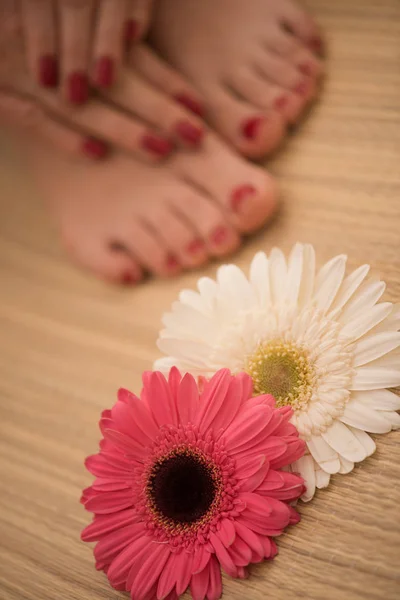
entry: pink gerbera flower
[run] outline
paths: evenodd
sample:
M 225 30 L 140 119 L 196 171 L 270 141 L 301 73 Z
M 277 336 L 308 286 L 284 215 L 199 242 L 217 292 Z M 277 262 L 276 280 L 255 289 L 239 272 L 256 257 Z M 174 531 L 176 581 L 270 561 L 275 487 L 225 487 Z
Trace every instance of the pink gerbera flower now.
M 104 436 L 99 453 L 86 459 L 86 467 L 96 478 L 92 486 L 83 492 L 82 503 L 95 514 L 93 522 L 81 533 L 83 541 L 98 541 L 94 551 L 97 568 L 104 570 L 114 588 L 129 591 L 133 600 L 174 600 L 189 587 L 195 600 L 217 600 L 222 593 L 221 568 L 232 577 L 246 577 L 246 565 L 274 557 L 277 551 L 271 536 L 279 536 L 287 525 L 298 522 L 300 516 L 289 504 L 304 492 L 303 481 L 299 476 L 280 469 L 303 456 L 304 446 L 294 426 L 288 423 L 293 411 L 287 407 L 276 409 L 274 399 L 267 395 L 252 397 L 252 379 L 244 373 L 233 377 L 228 370 L 221 370 L 199 391 L 195 379 L 187 373 L 183 378 L 175 367 L 170 373 L 168 381 L 158 372 L 144 374 L 144 386 L 140 399 L 126 390 L 119 390 L 118 400 L 112 409 L 103 412 L 100 426 Z

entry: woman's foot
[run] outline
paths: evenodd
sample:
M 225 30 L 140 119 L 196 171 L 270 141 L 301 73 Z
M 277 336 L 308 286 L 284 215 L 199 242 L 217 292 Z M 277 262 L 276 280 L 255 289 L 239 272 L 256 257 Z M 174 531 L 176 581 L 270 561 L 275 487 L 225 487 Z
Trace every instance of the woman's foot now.
M 316 81 L 322 70 L 321 62 L 317 56 L 322 48 L 322 42 L 316 26 L 310 17 L 292 0 L 157 0 L 154 7 L 151 41 L 165 59 L 185 75 L 205 98 L 208 108 L 208 118 L 213 127 L 243 154 L 252 158 L 260 157 L 276 148 L 284 134 L 286 125 L 295 122 L 316 93 Z
M 250 164 L 235 154 L 210 133 L 199 152 L 180 151 L 168 162 L 168 166 L 150 166 L 119 152 L 100 163 L 74 162 L 35 140 L 31 140 L 30 158 L 35 173 L 59 224 L 64 242 L 71 255 L 82 265 L 110 281 L 129 283 L 138 282 L 146 272 L 162 276 L 172 276 L 183 270 L 201 265 L 211 258 L 225 255 L 239 246 L 241 234 L 255 230 L 271 217 L 276 205 L 276 195 L 274 183 L 265 170 Z

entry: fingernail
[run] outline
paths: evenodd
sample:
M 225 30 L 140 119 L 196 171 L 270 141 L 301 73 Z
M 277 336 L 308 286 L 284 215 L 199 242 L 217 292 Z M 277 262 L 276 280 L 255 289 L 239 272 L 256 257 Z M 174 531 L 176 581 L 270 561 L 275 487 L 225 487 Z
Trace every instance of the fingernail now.
M 277 110 L 282 110 L 287 106 L 288 102 L 288 97 L 285 95 L 281 95 L 274 100 L 273 105 Z
M 312 37 L 309 42 L 309 46 L 315 51 L 317 52 L 321 52 L 323 47 L 323 43 L 322 38 L 318 37 L 320 36 L 314 36 L 316 37 Z
M 87 77 L 85 73 L 80 71 L 75 71 L 68 76 L 67 83 L 69 100 L 75 104 L 82 104 L 87 101 L 89 92 L 88 81 Z
M 254 139 L 257 135 L 262 124 L 265 118 L 262 117 L 254 117 L 249 119 L 243 123 L 241 130 L 244 137 L 248 139 Z
M 187 247 L 187 252 L 190 254 L 194 255 L 198 254 L 204 250 L 204 243 L 201 239 L 197 239 L 190 242 Z
M 55 55 L 48 54 L 40 57 L 39 62 L 39 78 L 40 84 L 46 87 L 56 87 L 58 83 L 58 64 Z
M 87 138 L 82 145 L 82 152 L 90 157 L 98 160 L 104 158 L 108 153 L 108 146 L 103 142 L 94 138 Z
M 124 36 L 126 41 L 132 41 L 138 38 L 139 29 L 139 25 L 137 21 L 133 19 L 131 19 L 126 22 L 125 27 L 125 31 Z
M 306 95 L 307 91 L 307 84 L 305 81 L 301 81 L 294 87 L 293 91 L 298 94 L 303 96 Z
M 169 270 L 175 270 L 179 267 L 179 263 L 175 256 L 173 254 L 169 254 L 167 257 L 166 262 L 166 266 L 168 269 Z
M 179 137 L 188 144 L 192 146 L 196 146 L 200 144 L 204 134 L 204 130 L 201 128 L 196 126 L 188 121 L 181 121 L 176 125 L 175 130 Z
M 304 74 L 308 76 L 310 76 L 312 73 L 312 68 L 310 64 L 308 63 L 303 63 L 299 65 L 298 66 L 299 70 Z
M 200 117 L 204 116 L 204 110 L 201 104 L 195 99 L 184 93 L 175 95 L 175 100 Z
M 135 283 L 137 283 L 138 280 L 134 273 L 132 273 L 128 271 L 124 273 L 123 274 L 121 278 L 121 283 L 127 285 L 131 285 Z
M 150 152 L 159 156 L 166 156 L 172 151 L 173 147 L 172 143 L 165 139 L 166 138 L 159 137 L 153 134 L 145 134 L 142 139 L 142 147 L 146 150 Z
M 224 243 L 226 240 L 228 236 L 228 231 L 225 227 L 221 226 L 219 226 L 214 230 L 210 236 L 211 241 L 216 245 L 220 245 Z
M 94 80 L 96 84 L 100 87 L 109 87 L 113 84 L 114 78 L 114 62 L 112 58 L 108 56 L 104 56 L 99 58 L 96 64 L 95 69 L 95 73 Z
M 231 203 L 232 209 L 236 212 L 241 212 L 243 209 L 248 199 L 252 197 L 256 194 L 256 189 L 253 185 L 249 184 L 244 184 L 244 185 L 237 187 L 233 192 L 231 196 Z

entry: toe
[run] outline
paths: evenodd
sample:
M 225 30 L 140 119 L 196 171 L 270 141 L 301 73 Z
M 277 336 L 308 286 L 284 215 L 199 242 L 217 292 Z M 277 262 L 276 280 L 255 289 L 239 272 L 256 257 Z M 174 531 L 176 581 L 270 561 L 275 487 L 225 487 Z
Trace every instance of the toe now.
M 322 45 L 323 43 L 317 25 L 307 12 L 291 0 L 282 0 L 279 4 L 279 8 L 283 24 L 296 36 L 316 52 L 319 53 L 322 51 Z
M 243 154 L 251 158 L 259 158 L 273 151 L 280 143 L 284 134 L 284 122 L 280 114 L 274 111 L 267 112 L 261 111 L 255 106 L 234 96 L 233 92 L 218 85 L 209 88 L 207 95 L 209 110 L 209 118 L 216 130 L 220 133 Z

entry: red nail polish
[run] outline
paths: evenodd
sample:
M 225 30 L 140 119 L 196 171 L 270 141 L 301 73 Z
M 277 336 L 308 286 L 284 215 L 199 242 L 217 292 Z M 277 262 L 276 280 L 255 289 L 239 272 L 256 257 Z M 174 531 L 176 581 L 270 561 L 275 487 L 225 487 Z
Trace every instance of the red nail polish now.
M 173 145 L 166 139 L 153 134 L 145 134 L 142 139 L 141 143 L 143 148 L 148 151 L 159 156 L 164 156 L 169 155 L 173 148 Z
M 256 190 L 254 186 L 250 184 L 244 184 L 244 185 L 237 187 L 233 192 L 231 196 L 231 203 L 232 209 L 236 212 L 240 212 L 243 208 L 247 200 L 252 197 L 256 194 Z
M 196 126 L 188 121 L 182 121 L 176 124 L 175 130 L 178 135 L 183 141 L 192 146 L 198 146 L 203 138 L 204 132 L 202 128 Z
M 166 263 L 165 263 L 169 271 L 170 270 L 175 270 L 179 267 L 179 263 L 175 256 L 172 254 L 170 254 L 167 256 Z
M 187 252 L 190 254 L 194 255 L 198 254 L 204 250 L 204 244 L 202 240 L 198 239 L 196 239 L 189 243 L 187 247 Z
M 305 81 L 301 81 L 294 87 L 293 91 L 298 94 L 304 96 L 306 95 L 308 86 L 307 87 L 307 83 Z
M 134 273 L 128 271 L 124 273 L 123 274 L 121 278 L 121 283 L 125 284 L 126 285 L 130 285 L 136 283 L 138 280 Z
M 220 245 L 224 243 L 228 236 L 228 231 L 225 227 L 221 226 L 219 226 L 214 230 L 210 236 L 211 241 L 216 245 Z
M 88 79 L 85 73 L 80 71 L 75 71 L 68 76 L 67 83 L 68 94 L 70 102 L 76 104 L 82 104 L 86 102 L 88 98 L 89 92 Z
M 312 37 L 309 42 L 309 47 L 310 45 L 311 49 L 318 53 L 321 53 L 323 49 L 323 43 L 322 39 L 318 36 L 314 36 L 316 37 Z
M 204 115 L 204 110 L 201 104 L 195 99 L 184 93 L 175 95 L 175 100 L 195 114 L 201 117 L 205 116 Z
M 46 87 L 56 87 L 58 83 L 58 65 L 57 60 L 55 55 L 43 55 L 39 60 L 39 78 L 40 84 Z
M 95 72 L 94 81 L 99 87 L 103 87 L 108 88 L 113 84 L 114 80 L 114 62 L 112 58 L 107 56 L 102 56 L 104 57 L 99 58 L 96 64 L 95 68 Z
M 253 117 L 244 122 L 242 126 L 242 134 L 248 139 L 254 139 L 257 135 L 262 124 L 265 118 L 261 117 Z
M 298 66 L 299 70 L 304 74 L 308 76 L 311 76 L 312 72 L 312 68 L 310 64 L 308 63 L 303 63 L 299 65 Z
M 274 100 L 273 105 L 277 110 L 282 110 L 287 106 L 288 102 L 288 97 L 285 95 L 281 95 Z
M 108 153 L 108 146 L 103 142 L 94 138 L 87 138 L 82 145 L 82 152 L 90 157 L 98 160 L 104 158 Z
M 131 19 L 126 22 L 124 36 L 126 41 L 133 41 L 139 38 L 139 25 L 137 21 L 133 19 Z

